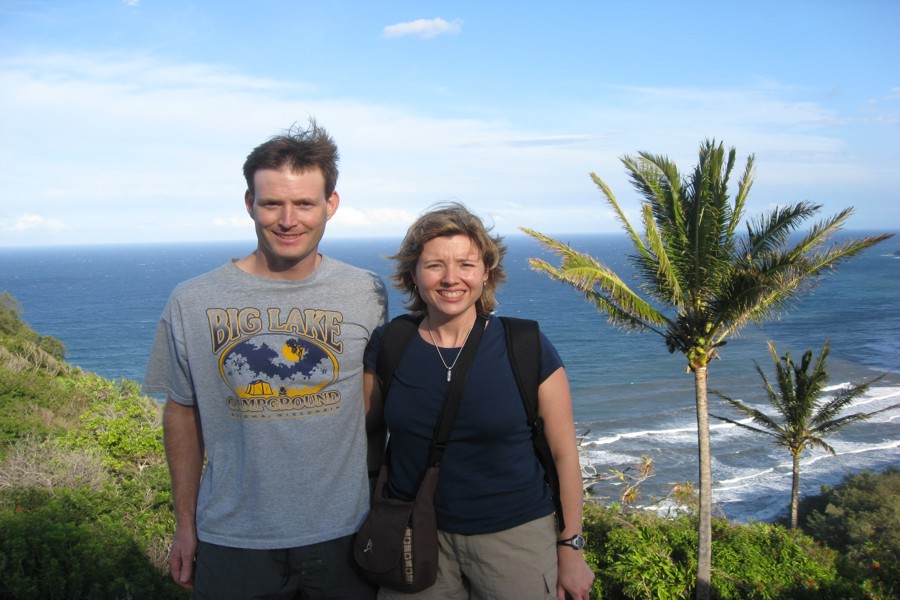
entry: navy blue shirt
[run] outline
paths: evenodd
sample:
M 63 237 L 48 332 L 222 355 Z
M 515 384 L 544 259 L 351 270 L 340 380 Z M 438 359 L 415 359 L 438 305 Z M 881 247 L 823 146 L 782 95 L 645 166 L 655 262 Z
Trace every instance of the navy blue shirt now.
M 551 492 L 544 479 L 544 471 L 534 451 L 530 429 L 509 359 L 503 325 L 496 317 L 490 317 L 464 386 L 459 411 L 441 465 L 435 499 L 438 527 L 444 531 L 469 535 L 494 532 L 517 526 L 552 513 Z M 414 334 L 393 377 L 385 404 L 385 419 L 389 429 L 391 452 L 389 492 L 393 497 L 412 498 L 419 486 L 441 407 L 448 387 L 447 374 L 435 347 Z M 541 333 L 541 382 L 563 365 L 557 351 Z M 366 366 L 374 370 L 382 330 L 378 329 L 371 339 L 366 356 Z M 448 366 L 455 359 L 459 349 L 440 349 Z

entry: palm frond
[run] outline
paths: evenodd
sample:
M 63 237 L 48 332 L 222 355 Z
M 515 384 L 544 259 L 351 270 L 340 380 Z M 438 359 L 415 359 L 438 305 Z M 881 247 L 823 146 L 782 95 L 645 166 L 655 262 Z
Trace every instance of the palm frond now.
M 633 184 L 645 199 L 645 205 L 651 207 L 657 224 L 667 239 L 672 237 L 671 233 L 684 230 L 685 213 L 682 198 L 680 176 L 676 165 L 664 156 L 641 152 L 637 158 L 625 156 L 622 161 L 628 171 Z
M 645 206 L 643 210 L 645 230 L 652 255 L 656 260 L 649 259 L 641 262 L 639 266 L 645 275 L 645 280 L 649 282 L 657 292 L 656 296 L 668 303 L 676 306 L 684 302 L 683 290 L 677 273 L 672 262 L 669 258 L 668 249 L 653 219 L 652 210 L 649 206 Z
M 695 268 L 707 270 L 708 265 L 718 263 L 730 257 L 731 238 L 725 234 L 731 223 L 733 211 L 729 199 L 728 183 L 736 160 L 736 151 L 733 147 L 726 153 L 724 145 L 708 139 L 701 147 L 699 161 L 693 172 L 685 195 L 689 214 L 687 235 L 694 258 L 697 262 Z M 709 276 L 702 276 L 695 281 L 706 283 L 710 281 Z
M 833 246 L 826 251 L 819 252 L 812 256 L 807 265 L 808 276 L 824 276 L 824 272 L 833 268 L 872 246 L 892 237 L 892 233 L 873 236 L 868 236 L 844 242 Z
M 746 260 L 751 260 L 755 257 L 767 255 L 784 246 L 789 236 L 803 221 L 817 213 L 821 206 L 805 202 L 801 202 L 790 206 L 779 207 L 766 214 L 761 215 L 747 222 L 747 236 L 743 253 Z
M 832 455 L 836 455 L 836 452 L 833 447 L 832 447 L 820 437 L 809 437 L 804 440 L 803 445 L 810 448 L 814 448 L 817 447 L 827 452 Z
M 815 419 L 817 404 L 817 399 L 821 397 L 828 382 L 828 377 L 825 367 L 826 359 L 829 353 L 829 342 L 826 341 L 811 372 L 810 367 L 812 361 L 813 353 L 811 349 L 806 351 L 803 355 L 799 367 L 792 361 L 789 354 L 785 353 L 784 362 L 786 370 L 792 370 L 793 384 L 784 392 L 789 392 L 796 411 L 794 418 L 797 422 L 806 422 Z
M 819 406 L 811 422 L 812 427 L 818 427 L 819 425 L 835 419 L 843 410 L 852 405 L 854 401 L 864 395 L 868 389 L 871 382 L 845 386 L 839 390 L 837 394 L 830 399 Z
M 522 231 L 536 239 L 545 247 L 559 256 L 561 260 L 559 267 L 554 267 L 544 260 L 533 258 L 529 259 L 530 268 L 545 273 L 554 279 L 568 284 L 580 292 L 610 318 L 612 323 L 629 328 L 644 328 L 663 335 L 656 327 L 668 327 L 669 321 L 662 313 L 636 293 L 613 271 L 593 258 L 538 232 L 522 227 Z
M 654 323 L 649 319 L 645 319 L 640 315 L 625 309 L 616 301 L 610 297 L 600 292 L 574 284 L 567 274 L 540 259 L 530 258 L 529 263 L 532 269 L 543 272 L 552 279 L 569 285 L 579 292 L 583 294 L 586 299 L 597 307 L 600 312 L 605 314 L 609 323 L 630 330 L 637 330 L 644 329 L 653 331 L 662 335 L 662 333 L 654 327 Z
M 745 423 L 711 413 L 709 413 L 709 416 L 747 430 L 771 436 L 776 438 L 780 437 L 775 433 L 765 429 L 754 427 Z
M 757 237 L 755 242 L 745 247 L 747 254 L 741 266 L 733 273 L 728 286 L 723 288 L 714 312 L 718 315 L 717 328 L 719 339 L 725 339 L 749 323 L 763 321 L 781 313 L 838 265 L 868 248 L 893 236 L 889 234 L 867 236 L 847 241 L 824 250 L 815 251 L 832 231 L 841 215 L 818 225 L 815 233 L 810 233 L 792 248 L 776 251 L 774 244 L 779 235 L 771 233 Z M 792 214 L 807 214 L 807 210 L 799 209 Z M 753 248 L 760 250 L 760 254 L 753 255 Z
M 858 422 L 864 421 L 870 418 L 868 414 L 864 413 L 856 413 L 844 416 L 821 423 L 810 429 L 811 433 L 817 436 L 825 436 L 840 430 L 849 425 Z
M 794 247 L 789 254 L 793 256 L 810 255 L 828 241 L 834 234 L 838 232 L 849 217 L 853 212 L 852 208 L 847 208 L 830 217 L 816 222 Z
M 837 417 L 840 413 L 868 390 L 869 386 L 881 377 L 868 382 L 842 388 L 836 396 L 819 408 L 815 416 L 811 421 L 811 429 L 824 432 L 834 431 L 854 422 L 866 420 L 880 413 L 898 408 L 900 404 L 891 405 L 876 411 L 855 413 L 844 417 Z
M 772 405 L 777 409 L 779 413 L 783 414 L 781 396 L 775 390 L 764 371 L 758 363 L 754 360 L 755 369 L 760 376 L 763 382 L 763 386 L 766 392 L 767 399 L 771 405 Z
M 748 157 L 744 172 L 738 183 L 738 191 L 735 197 L 733 208 L 726 234 L 727 238 L 734 239 L 737 228 L 743 217 L 746 201 L 753 183 L 755 157 L 752 154 Z
M 782 425 L 766 414 L 759 410 L 747 405 L 740 401 L 729 397 L 716 390 L 709 390 L 710 393 L 724 400 L 735 410 L 752 419 L 761 428 L 754 428 L 737 422 L 724 417 L 716 416 L 716 418 L 737 425 L 739 425 L 777 437 L 782 437 L 785 433 Z
M 642 254 L 647 254 L 647 249 L 641 237 L 633 227 L 616 199 L 612 191 L 604 181 L 598 176 L 593 171 L 590 175 L 595 184 L 599 188 L 606 198 L 608 203 L 612 206 L 617 218 L 623 226 L 633 246 Z

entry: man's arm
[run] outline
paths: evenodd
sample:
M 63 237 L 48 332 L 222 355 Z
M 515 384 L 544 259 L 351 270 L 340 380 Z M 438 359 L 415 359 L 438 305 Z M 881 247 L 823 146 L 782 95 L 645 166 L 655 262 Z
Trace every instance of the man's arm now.
M 176 527 L 169 558 L 169 564 L 172 577 L 180 585 L 188 589 L 193 589 L 193 563 L 197 545 L 197 538 L 195 521 L 198 494 L 203 464 L 204 449 L 199 414 L 195 406 L 187 406 L 180 404 L 169 398 L 166 403 L 163 416 L 164 446 L 172 483 L 176 523 Z

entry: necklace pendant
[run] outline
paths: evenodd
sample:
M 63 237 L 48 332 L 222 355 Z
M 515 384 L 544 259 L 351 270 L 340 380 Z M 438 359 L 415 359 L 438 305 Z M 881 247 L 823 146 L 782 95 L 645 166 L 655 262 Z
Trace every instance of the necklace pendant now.
M 426 315 L 426 327 L 432 342 L 442 364 L 447 371 L 447 382 L 451 382 L 452 371 L 460 357 L 470 334 L 475 325 L 467 332 L 462 345 L 458 351 L 452 364 L 448 365 L 444 359 L 437 341 L 431 328 Z M 476 324 L 477 322 L 477 315 L 476 317 Z

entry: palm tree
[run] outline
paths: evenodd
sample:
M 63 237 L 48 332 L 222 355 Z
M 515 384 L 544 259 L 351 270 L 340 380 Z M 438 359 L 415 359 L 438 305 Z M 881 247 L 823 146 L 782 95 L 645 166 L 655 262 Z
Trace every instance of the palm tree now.
M 825 343 L 812 371 L 808 371 L 813 362 L 813 353 L 811 349 L 805 352 L 799 365 L 795 364 L 787 352 L 780 360 L 773 342 L 769 341 L 768 346 L 776 366 L 777 393 L 757 362 L 756 369 L 762 378 L 769 402 L 784 422 L 779 422 L 762 412 L 716 391 L 711 391 L 760 427 L 756 427 L 714 414 L 710 416 L 754 432 L 772 436 L 775 444 L 786 447 L 790 451 L 793 461 L 790 510 L 791 528 L 796 529 L 798 525 L 799 497 L 800 457 L 804 449 L 818 447 L 834 455 L 836 451 L 822 438 L 853 423 L 866 420 L 879 413 L 900 407 L 896 404 L 876 411 L 839 416 L 842 411 L 863 394 L 879 377 L 867 382 L 843 387 L 829 400 L 820 403 L 828 380 L 825 362 L 829 352 L 829 342 Z
M 699 532 L 696 598 L 709 599 L 711 562 L 711 470 L 707 387 L 707 367 L 727 338 L 750 322 L 761 322 L 777 313 L 831 268 L 891 235 L 872 236 L 824 247 L 852 213 L 851 208 L 819 223 L 797 241 L 788 239 L 803 221 L 817 213 L 821 207 L 805 202 L 779 208 L 748 222 L 745 236 L 738 235 L 752 181 L 754 157 L 749 156 L 733 200 L 728 194 L 728 182 L 735 164 L 736 149 L 726 152 L 722 144 L 709 139 L 700 145 L 699 161 L 689 178 L 682 178 L 675 164 L 665 157 L 644 152 L 621 159 L 642 200 L 643 238 L 632 226 L 609 187 L 593 172 L 592 178 L 623 225 L 636 253 L 629 257 L 636 268 L 639 285 L 646 297 L 633 290 L 612 270 L 591 257 L 531 229 L 521 229 L 561 258 L 558 268 L 538 258 L 528 259 L 531 267 L 577 289 L 618 327 L 660 334 L 670 352 L 683 352 L 694 376 L 699 458 Z

